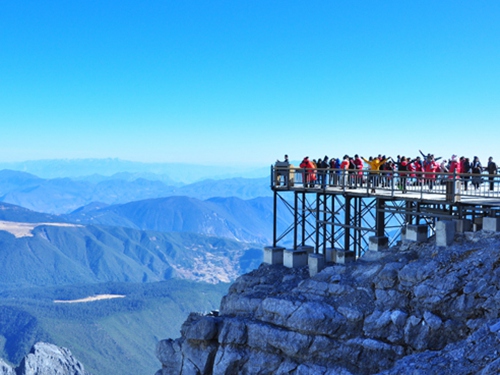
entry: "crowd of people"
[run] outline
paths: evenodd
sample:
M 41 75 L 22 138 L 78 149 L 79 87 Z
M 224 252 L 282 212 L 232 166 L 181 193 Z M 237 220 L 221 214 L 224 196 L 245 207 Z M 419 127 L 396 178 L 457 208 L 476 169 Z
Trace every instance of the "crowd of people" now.
M 308 156 L 304 157 L 300 165 L 304 186 L 311 187 L 318 185 L 323 188 L 327 186 L 347 185 L 351 188 L 362 187 L 365 182 L 374 194 L 375 188 L 381 184 L 387 185 L 396 171 L 398 176 L 398 186 L 405 194 L 408 185 L 419 183 L 426 183 L 431 190 L 438 181 L 438 177 L 447 178 L 460 178 L 466 191 L 469 183 L 477 189 L 483 181 L 482 173 L 487 171 L 489 182 L 489 189 L 494 191 L 494 178 L 497 173 L 498 168 L 491 155 L 488 159 L 487 166 L 483 166 L 479 158 L 475 155 L 472 159 L 462 156 L 452 155 L 450 159 L 444 159 L 440 157 L 436 157 L 432 154 L 425 154 L 419 150 L 421 155 L 414 158 L 398 155 L 396 159 L 380 155 L 366 159 L 358 154 L 352 156 L 344 155 L 342 159 L 325 157 L 311 160 Z M 277 161 L 275 165 L 281 170 L 277 176 L 282 176 L 284 184 L 288 185 L 289 173 L 283 173 L 282 169 L 291 167 L 287 154 L 284 161 Z M 367 177 L 363 171 L 368 171 Z

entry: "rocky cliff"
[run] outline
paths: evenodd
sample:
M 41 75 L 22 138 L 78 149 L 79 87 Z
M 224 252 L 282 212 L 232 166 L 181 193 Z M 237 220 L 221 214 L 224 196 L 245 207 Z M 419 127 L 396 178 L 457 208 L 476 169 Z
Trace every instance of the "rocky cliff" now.
M 311 278 L 306 268 L 290 269 L 280 266 L 263 265 L 258 269 L 239 278 L 221 302 L 220 313 L 208 315 L 191 314 L 182 327 L 180 338 L 160 341 L 157 347 L 157 356 L 163 366 L 156 375 L 179 374 L 185 375 L 276 374 L 382 374 L 386 375 L 407 374 L 500 374 L 500 234 L 477 232 L 457 235 L 453 247 L 437 247 L 433 238 L 425 243 L 403 243 L 400 247 L 378 252 L 369 252 L 355 263 L 330 266 Z
M 34 345 L 29 353 L 23 359 L 20 365 L 15 369 L 0 359 L 0 375 L 91 375 L 86 373 L 82 364 L 74 358 L 69 350 L 61 347 L 46 343 L 39 342 Z

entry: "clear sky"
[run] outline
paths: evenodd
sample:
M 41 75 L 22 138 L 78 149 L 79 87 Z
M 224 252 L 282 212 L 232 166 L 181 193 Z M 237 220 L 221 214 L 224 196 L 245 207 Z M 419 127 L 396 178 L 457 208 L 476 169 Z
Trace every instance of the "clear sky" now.
M 358 153 L 366 157 L 377 154 L 416 156 L 420 150 L 449 158 L 453 153 L 469 156 L 478 155 L 484 164 L 489 154 L 500 160 L 500 0 L 417 0 L 344 0 L 272 0 L 160 0 L 156 1 L 56 0 L 34 1 L 0 1 L 0 162 L 61 158 L 119 158 L 132 161 L 161 162 L 270 164 L 287 152 L 292 160 Z

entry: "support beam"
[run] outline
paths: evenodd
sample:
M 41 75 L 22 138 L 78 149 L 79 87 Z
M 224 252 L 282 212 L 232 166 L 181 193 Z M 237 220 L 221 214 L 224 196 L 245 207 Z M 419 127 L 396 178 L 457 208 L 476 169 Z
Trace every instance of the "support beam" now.
M 492 231 L 500 231 L 500 206 L 493 196 L 484 197 L 467 203 L 471 197 L 464 198 L 460 201 L 451 202 L 445 199 L 445 186 L 440 193 L 431 195 L 426 193 L 415 194 L 421 186 L 415 184 L 412 194 L 401 195 L 392 184 L 377 194 L 371 195 L 363 189 L 341 189 L 336 185 L 320 189 L 298 185 L 278 188 L 272 187 L 274 194 L 273 201 L 272 246 L 267 247 L 266 263 L 279 263 L 279 254 L 284 243 L 298 251 L 304 245 L 312 245 L 315 254 L 324 256 L 325 262 L 338 261 L 342 262 L 353 253 L 358 257 L 368 250 L 379 250 L 397 244 L 400 239 L 423 242 L 431 235 L 444 236 L 441 243 L 449 243 L 448 230 L 444 235 L 436 232 L 439 221 L 454 221 L 456 233 L 482 229 Z M 277 219 L 286 216 L 276 214 L 283 207 L 291 212 L 289 223 L 281 233 L 282 222 Z M 447 192 L 451 198 L 454 186 L 450 186 Z M 344 252 L 337 255 L 337 248 Z M 388 189 L 393 192 L 387 194 Z M 295 259 L 291 264 L 296 264 Z

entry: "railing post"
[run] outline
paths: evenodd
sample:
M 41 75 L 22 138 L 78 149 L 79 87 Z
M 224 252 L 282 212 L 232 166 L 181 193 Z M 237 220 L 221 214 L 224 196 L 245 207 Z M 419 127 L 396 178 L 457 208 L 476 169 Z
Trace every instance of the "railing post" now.
M 456 181 L 457 183 L 456 174 L 456 170 L 454 170 L 453 181 L 452 192 L 453 202 L 456 202 Z
M 365 170 L 364 173 L 363 177 L 366 177 L 366 184 L 365 182 L 366 190 L 366 194 L 368 195 L 370 191 L 370 188 L 369 183 L 370 185 L 369 177 L 370 179 L 368 170 Z
M 392 174 L 391 185 L 391 196 L 393 197 L 395 193 L 394 188 L 396 177 L 396 172 L 395 170 Z M 399 174 L 398 172 L 398 174 L 398 181 L 400 177 Z
M 274 191 L 273 210 L 273 247 L 276 247 L 277 245 L 277 194 L 278 194 L 276 190 Z

